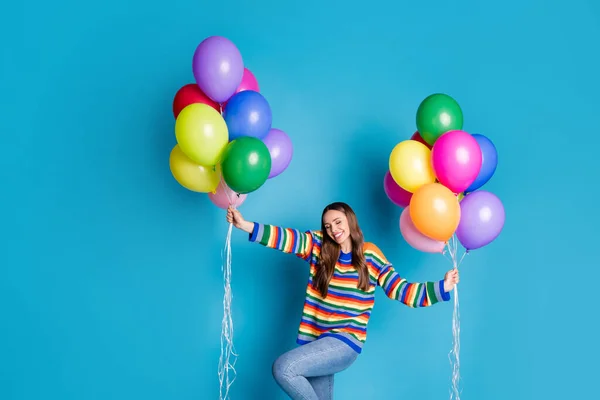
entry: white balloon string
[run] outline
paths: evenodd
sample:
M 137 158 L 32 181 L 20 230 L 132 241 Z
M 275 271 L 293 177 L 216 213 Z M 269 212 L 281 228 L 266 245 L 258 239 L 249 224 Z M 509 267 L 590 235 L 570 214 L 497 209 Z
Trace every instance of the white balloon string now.
M 231 271 L 231 239 L 233 224 L 230 222 L 226 237 L 223 258 L 225 263 L 222 267 L 224 284 L 224 289 L 223 306 L 224 310 L 222 322 L 221 339 L 221 351 L 218 371 L 220 386 L 220 399 L 225 400 L 229 398 L 229 391 L 235 379 L 236 372 L 235 365 L 237 358 L 233 342 L 233 336 L 234 332 L 232 314 L 232 308 Z M 236 204 L 230 197 L 224 182 L 220 182 L 225 192 L 230 204 L 235 210 Z
M 449 353 L 449 358 L 452 369 L 452 386 L 450 394 L 450 400 L 460 400 L 460 393 L 461 391 L 459 387 L 460 381 L 460 315 L 458 291 L 458 285 L 455 285 L 454 290 L 454 306 L 452 322 L 453 344 L 452 350 Z M 465 251 L 459 260 L 457 256 L 458 248 L 458 241 L 453 235 L 447 245 L 451 263 L 452 263 L 454 269 L 458 269 L 464 258 L 468 252 Z

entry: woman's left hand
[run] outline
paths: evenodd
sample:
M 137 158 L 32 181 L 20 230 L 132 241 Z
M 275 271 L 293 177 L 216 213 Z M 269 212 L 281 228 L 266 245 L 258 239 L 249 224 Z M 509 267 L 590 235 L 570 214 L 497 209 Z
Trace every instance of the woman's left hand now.
M 455 285 L 459 282 L 459 276 L 458 269 L 452 269 L 445 274 L 444 281 L 444 288 L 446 292 L 449 292 L 454 289 Z

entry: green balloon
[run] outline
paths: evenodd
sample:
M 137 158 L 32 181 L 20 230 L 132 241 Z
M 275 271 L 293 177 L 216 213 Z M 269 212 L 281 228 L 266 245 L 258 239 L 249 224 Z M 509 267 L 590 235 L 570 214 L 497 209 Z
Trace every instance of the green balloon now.
M 268 148 L 260 139 L 253 137 L 243 136 L 234 140 L 228 144 L 223 153 L 221 164 L 223 178 L 227 185 L 235 192 L 241 194 L 246 194 L 255 191 L 265 183 L 270 173 L 272 160 Z
M 445 94 L 437 93 L 429 96 L 422 101 L 418 108 L 416 116 L 416 121 L 417 129 L 421 136 L 429 145 L 433 145 L 435 142 L 443 133 L 454 130 L 462 130 L 463 124 L 463 113 L 458 103 L 451 97 Z

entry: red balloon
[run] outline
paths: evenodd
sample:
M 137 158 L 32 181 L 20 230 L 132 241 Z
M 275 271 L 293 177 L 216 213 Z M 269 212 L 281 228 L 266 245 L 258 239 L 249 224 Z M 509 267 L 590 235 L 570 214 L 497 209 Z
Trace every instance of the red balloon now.
M 200 103 L 208 105 L 212 107 L 217 111 L 220 112 L 220 105 L 212 100 L 201 91 L 197 84 L 191 83 L 193 84 L 188 84 L 180 88 L 176 94 L 173 101 L 173 113 L 175 118 L 177 118 L 182 109 L 191 104 L 196 103 Z
M 430 149 L 433 147 L 426 142 L 425 142 L 418 131 L 416 131 L 411 137 L 410 139 L 413 140 L 417 141 L 424 144 L 425 145 Z

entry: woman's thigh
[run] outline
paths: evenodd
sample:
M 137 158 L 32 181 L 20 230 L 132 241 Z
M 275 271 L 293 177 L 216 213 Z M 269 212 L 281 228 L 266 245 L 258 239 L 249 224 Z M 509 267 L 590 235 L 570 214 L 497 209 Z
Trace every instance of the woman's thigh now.
M 346 344 L 340 340 L 332 337 L 326 337 L 310 343 L 302 345 L 283 354 L 276 360 L 273 366 L 274 373 L 282 373 L 286 375 L 300 375 L 306 377 L 312 377 L 335 374 L 349 367 L 356 359 L 358 355 L 355 351 Z

